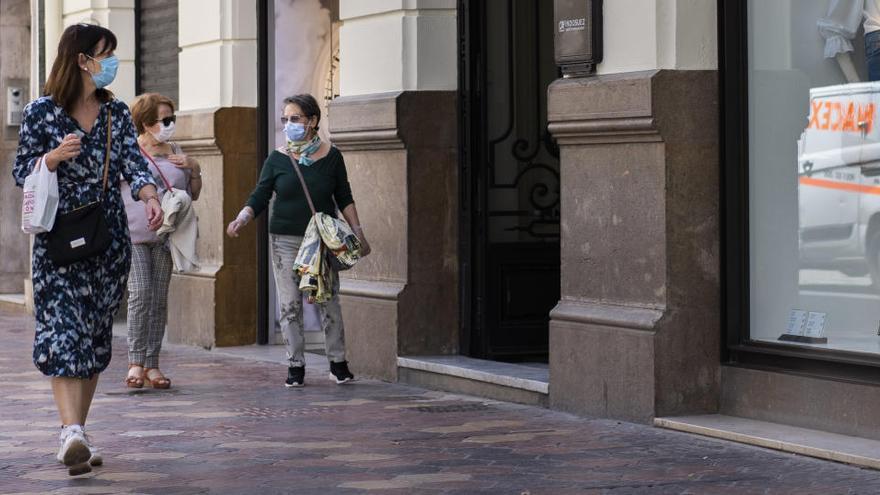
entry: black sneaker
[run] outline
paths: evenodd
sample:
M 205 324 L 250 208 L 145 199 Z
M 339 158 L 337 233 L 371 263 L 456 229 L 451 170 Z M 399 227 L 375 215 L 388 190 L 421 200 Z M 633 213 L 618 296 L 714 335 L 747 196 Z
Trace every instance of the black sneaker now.
M 337 362 L 339 363 L 330 362 L 330 366 L 331 378 L 335 380 L 337 384 L 342 384 L 354 380 L 354 375 L 350 371 L 347 364 L 347 361 Z
M 304 366 L 297 366 L 293 367 L 288 367 L 288 376 L 286 381 L 285 386 L 289 388 L 296 387 L 302 387 L 304 384 L 304 378 L 305 370 Z

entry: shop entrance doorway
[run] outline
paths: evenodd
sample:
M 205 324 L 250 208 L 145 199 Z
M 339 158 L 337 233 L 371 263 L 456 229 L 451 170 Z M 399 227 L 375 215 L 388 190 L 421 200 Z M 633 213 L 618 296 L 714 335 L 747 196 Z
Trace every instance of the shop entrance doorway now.
M 558 148 L 547 130 L 547 86 L 560 75 L 553 59 L 553 2 L 541 0 L 459 1 L 460 68 L 461 192 L 462 354 L 478 358 L 508 361 L 547 361 L 549 312 L 560 299 L 560 184 Z

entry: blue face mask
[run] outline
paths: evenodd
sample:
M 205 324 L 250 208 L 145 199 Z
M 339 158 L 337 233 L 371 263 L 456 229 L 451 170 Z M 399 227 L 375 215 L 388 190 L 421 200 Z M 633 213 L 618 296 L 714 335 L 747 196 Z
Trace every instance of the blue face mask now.
M 307 134 L 306 129 L 304 124 L 296 122 L 287 122 L 284 127 L 284 131 L 287 139 L 293 142 L 301 142 L 305 140 Z
M 91 76 L 96 87 L 100 89 L 105 87 L 112 83 L 115 78 L 119 64 L 118 58 L 114 55 L 112 55 L 98 62 L 101 64 L 101 72 L 96 74 L 92 73 Z M 98 61 L 92 57 L 88 57 L 93 60 Z

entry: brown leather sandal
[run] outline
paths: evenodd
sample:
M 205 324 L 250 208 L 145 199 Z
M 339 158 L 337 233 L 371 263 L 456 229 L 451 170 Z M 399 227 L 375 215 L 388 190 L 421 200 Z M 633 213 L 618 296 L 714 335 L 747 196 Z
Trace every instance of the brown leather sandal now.
M 156 389 L 168 389 L 171 385 L 171 380 L 163 375 L 161 371 L 157 368 L 145 368 L 145 383 Z
M 129 368 L 128 373 L 124 381 L 125 385 L 130 388 L 134 388 L 141 389 L 144 385 L 144 369 L 142 365 L 136 364 L 129 364 Z M 132 372 L 132 369 L 140 368 L 140 373 Z

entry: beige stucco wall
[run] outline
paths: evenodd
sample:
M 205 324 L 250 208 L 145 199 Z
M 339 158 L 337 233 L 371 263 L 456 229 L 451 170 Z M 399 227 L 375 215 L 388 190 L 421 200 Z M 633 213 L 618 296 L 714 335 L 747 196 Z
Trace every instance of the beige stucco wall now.
M 256 0 L 181 0 L 179 4 L 178 37 L 181 50 L 179 58 L 179 110 L 184 111 L 221 107 L 257 107 L 257 33 Z
M 455 90 L 457 86 L 457 4 L 455 0 L 383 0 L 366 2 L 362 0 L 340 0 L 340 17 L 342 24 L 340 35 L 341 79 L 341 96 L 349 96 L 409 90 Z
M 117 38 L 118 43 L 116 54 L 120 62 L 116 78 L 108 88 L 122 101 L 130 103 L 135 95 L 135 73 L 134 0 L 47 0 L 45 4 L 46 44 L 45 70 L 48 75 L 55 58 L 59 39 L 64 29 L 72 24 L 83 22 L 98 24 L 113 31 Z
M 661 69 L 690 70 L 713 70 L 717 68 L 717 29 L 716 2 L 701 0 L 615 0 L 604 2 L 604 60 L 597 67 L 598 74 L 606 74 Z

